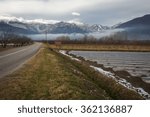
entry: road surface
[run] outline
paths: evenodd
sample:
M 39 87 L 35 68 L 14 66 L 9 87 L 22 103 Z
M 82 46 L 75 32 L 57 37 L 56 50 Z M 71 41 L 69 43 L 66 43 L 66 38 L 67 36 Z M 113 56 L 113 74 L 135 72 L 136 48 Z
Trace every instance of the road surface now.
M 1 78 L 11 73 L 20 67 L 30 58 L 37 53 L 37 52 L 40 48 L 41 47 L 41 43 L 35 43 L 35 44 L 28 46 L 20 47 L 4 51 L 0 52 L 0 78 Z

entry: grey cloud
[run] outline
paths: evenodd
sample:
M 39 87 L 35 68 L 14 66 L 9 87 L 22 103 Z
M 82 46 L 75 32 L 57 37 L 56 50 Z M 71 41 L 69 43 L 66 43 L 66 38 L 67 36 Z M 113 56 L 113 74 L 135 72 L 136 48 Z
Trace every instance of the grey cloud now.
M 82 21 L 86 23 L 94 24 L 113 25 L 120 22 L 124 22 L 126 21 L 134 18 L 140 16 L 150 13 L 150 6 L 149 8 L 150 1 L 148 0 L 106 0 L 108 1 L 100 0 L 72 0 L 3 0 L 1 1 L 0 2 L 0 13 L 2 14 L 4 13 L 30 19 L 42 18 L 43 19 L 64 20 L 70 20 L 74 18 L 75 17 L 70 14 L 73 12 L 81 13 L 81 16 L 78 18 Z
M 107 6 L 102 6 L 98 5 L 91 9 L 85 10 L 81 12 L 82 14 L 82 19 L 88 23 L 90 23 L 89 22 L 93 24 L 94 23 L 101 23 L 105 25 L 113 25 L 120 22 L 124 22 L 134 18 L 137 17 L 150 13 L 150 6 L 149 8 L 150 1 L 144 0 L 143 1 L 139 0 L 127 0 L 125 1 L 120 2 L 117 4 L 107 4 Z

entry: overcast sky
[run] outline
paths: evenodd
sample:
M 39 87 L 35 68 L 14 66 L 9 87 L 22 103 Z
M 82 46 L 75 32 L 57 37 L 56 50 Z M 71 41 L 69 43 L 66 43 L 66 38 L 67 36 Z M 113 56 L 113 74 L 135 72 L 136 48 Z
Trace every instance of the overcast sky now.
M 26 19 L 40 19 L 61 20 L 66 21 L 71 20 L 75 20 L 90 24 L 91 24 L 113 25 L 120 22 L 124 22 L 130 19 L 132 19 L 136 17 L 145 15 L 150 13 L 150 0 L 0 0 L 0 15 L 10 15 L 18 17 L 22 17 Z

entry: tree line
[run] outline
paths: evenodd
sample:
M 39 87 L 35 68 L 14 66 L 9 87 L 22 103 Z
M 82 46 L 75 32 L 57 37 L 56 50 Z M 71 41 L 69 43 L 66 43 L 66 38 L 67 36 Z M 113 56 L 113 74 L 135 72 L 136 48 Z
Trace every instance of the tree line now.
M 112 45 L 110 44 L 115 45 L 150 45 L 150 40 L 141 40 L 136 38 L 130 39 L 128 39 L 128 37 L 126 33 L 123 33 L 119 32 L 108 36 L 106 36 L 99 38 L 99 39 L 93 36 L 89 36 L 85 35 L 84 37 L 76 39 L 72 39 L 68 36 L 62 36 L 55 38 L 57 39 L 51 40 L 47 40 L 49 41 L 43 40 L 41 41 L 43 42 L 53 44 L 60 42 L 62 44 L 101 44 L 106 45 L 104 44 L 108 45 L 108 44 Z
M 2 48 L 6 48 L 8 46 L 12 46 L 16 47 L 21 46 L 28 45 L 33 43 L 32 39 L 29 38 L 25 36 L 21 36 L 10 32 L 8 31 L 3 31 L 5 32 L 0 32 L 0 44 Z

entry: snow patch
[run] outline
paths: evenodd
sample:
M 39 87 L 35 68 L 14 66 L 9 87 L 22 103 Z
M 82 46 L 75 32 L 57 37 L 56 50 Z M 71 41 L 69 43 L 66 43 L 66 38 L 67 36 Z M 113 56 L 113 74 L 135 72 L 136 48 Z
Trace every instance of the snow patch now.
M 26 26 L 21 24 L 14 23 L 9 25 L 20 28 L 27 29 L 27 27 Z
M 90 67 L 99 72 L 108 77 L 115 78 L 113 73 L 106 71 L 105 71 L 102 69 L 94 66 L 90 66 Z
M 80 61 L 82 61 L 78 59 L 71 56 L 67 54 L 65 50 L 61 50 L 58 52 L 66 56 L 67 56 L 73 60 Z
M 24 22 L 25 20 L 21 17 L 18 18 L 13 16 L 7 15 L 2 15 L 4 16 L 0 16 L 0 20 L 5 21 L 8 23 L 8 22 L 12 21 L 16 22 L 16 21 L 20 22 Z

